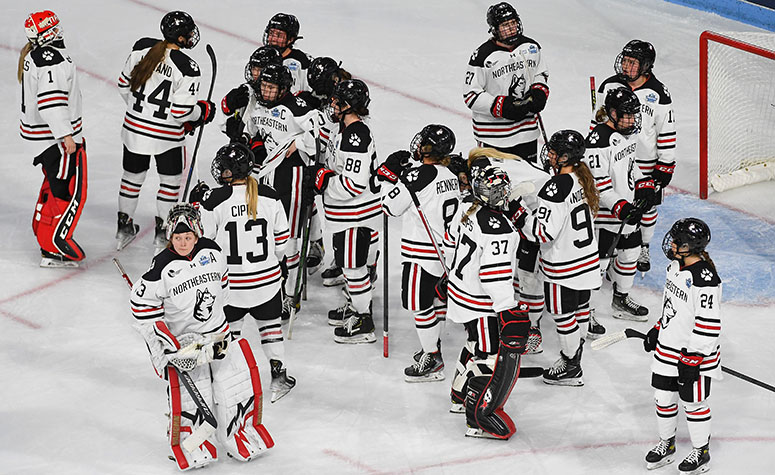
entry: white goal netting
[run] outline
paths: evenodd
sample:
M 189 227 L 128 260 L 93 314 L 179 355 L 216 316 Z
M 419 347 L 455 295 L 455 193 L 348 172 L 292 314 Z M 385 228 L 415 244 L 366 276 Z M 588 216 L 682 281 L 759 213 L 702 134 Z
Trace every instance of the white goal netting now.
M 708 179 L 715 192 L 775 178 L 775 59 L 744 50 L 744 45 L 726 45 L 711 39 L 708 43 L 707 110 L 707 147 Z M 775 34 L 747 32 L 722 32 L 718 34 L 770 51 L 775 56 Z

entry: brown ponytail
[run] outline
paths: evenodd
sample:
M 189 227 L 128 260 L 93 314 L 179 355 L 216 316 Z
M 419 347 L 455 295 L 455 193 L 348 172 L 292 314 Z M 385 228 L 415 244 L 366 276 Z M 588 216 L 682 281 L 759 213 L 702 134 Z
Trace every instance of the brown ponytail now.
M 469 216 L 475 212 L 481 205 L 480 201 L 476 198 L 469 208 L 463 215 L 461 221 L 461 223 L 467 223 L 469 219 Z
M 609 119 L 604 107 L 601 107 L 596 111 L 595 116 L 595 120 L 598 124 L 602 124 L 607 122 Z
M 151 76 L 156 68 L 165 58 L 168 46 L 172 43 L 163 40 L 156 43 L 146 54 L 133 68 L 130 74 L 129 83 L 130 89 L 134 92 L 139 90 Z
M 585 198 L 594 217 L 596 217 L 599 210 L 599 192 L 594 177 L 585 162 L 578 162 L 573 169 L 576 176 L 583 190 Z
M 717 274 L 717 271 L 714 263 L 707 252 L 707 251 L 702 250 L 700 254 L 701 258 L 708 263 L 712 270 Z
M 253 220 L 257 219 L 258 189 L 258 183 L 254 177 L 248 176 L 246 179 L 246 187 L 245 198 L 248 210 L 248 214 Z
M 23 79 L 24 67 L 25 57 L 31 52 L 33 48 L 33 44 L 31 42 L 27 42 L 21 49 L 19 58 L 18 62 L 17 77 L 19 83 L 21 83 Z

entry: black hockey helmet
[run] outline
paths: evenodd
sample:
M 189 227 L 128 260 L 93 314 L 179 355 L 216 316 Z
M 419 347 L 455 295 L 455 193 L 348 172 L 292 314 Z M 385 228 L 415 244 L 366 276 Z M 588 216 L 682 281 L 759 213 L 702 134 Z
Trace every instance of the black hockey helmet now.
M 266 45 L 273 46 L 282 51 L 286 48 L 291 46 L 299 38 L 300 23 L 295 15 L 283 13 L 276 13 L 269 21 L 265 29 L 263 37 L 263 43 Z M 270 45 L 268 41 L 269 37 L 269 32 L 273 29 L 286 32 L 286 45 Z
M 566 129 L 554 133 L 549 140 L 549 142 L 542 147 L 541 154 L 541 159 L 544 169 L 548 171 L 551 168 L 559 169 L 564 166 L 577 164 L 583 159 L 586 148 L 584 137 L 578 131 Z M 552 151 L 556 156 L 556 163 L 552 168 L 550 156 Z
M 369 91 L 367 86 L 361 79 L 352 79 L 339 82 L 335 85 L 332 95 L 332 99 L 336 100 L 340 105 L 341 113 L 351 111 L 361 116 L 368 115 L 368 106 L 370 102 Z M 349 109 L 344 108 L 345 105 L 349 106 Z
M 197 238 L 201 238 L 203 234 L 203 227 L 201 221 L 201 215 L 197 207 L 189 203 L 177 203 L 171 208 L 167 216 L 166 223 L 166 237 L 168 241 L 171 240 L 173 234 L 189 232 L 193 232 Z
M 642 75 L 650 73 L 655 62 L 656 57 L 656 53 L 652 44 L 645 41 L 634 39 L 627 43 L 623 48 L 621 53 L 616 57 L 614 68 L 617 74 L 629 81 L 633 81 Z M 636 76 L 632 77 L 625 74 L 623 70 L 622 62 L 625 57 L 638 60 L 639 66 Z
M 193 48 L 198 44 L 200 37 L 199 30 L 192 17 L 184 11 L 173 11 L 164 15 L 161 21 L 160 28 L 162 34 L 165 40 L 180 47 L 189 49 Z M 181 36 L 186 39 L 182 43 L 178 40 Z
M 523 28 L 521 20 L 515 8 L 510 4 L 506 2 L 503 2 L 493 5 L 488 8 L 486 16 L 489 27 L 489 31 L 496 40 L 508 45 L 515 45 L 519 40 L 523 33 Z M 517 23 L 516 34 L 506 37 L 500 37 L 499 27 L 503 22 L 514 19 Z
M 450 154 L 450 162 L 446 167 L 459 179 L 459 186 L 461 190 L 470 189 L 470 173 L 467 160 L 459 153 Z
M 452 130 L 446 126 L 439 124 L 430 124 L 425 126 L 422 130 L 415 135 L 410 144 L 410 150 L 414 159 L 420 161 L 426 156 L 441 158 L 447 157 L 454 149 L 456 142 L 455 136 Z
M 244 144 L 238 143 L 231 143 L 220 148 L 216 153 L 211 165 L 211 173 L 216 182 L 221 185 L 229 184 L 234 180 L 247 178 L 250 174 L 252 170 L 254 162 L 254 155 Z
M 697 218 L 681 218 L 674 223 L 663 239 L 662 244 L 663 251 L 668 259 L 675 260 L 681 259 L 690 255 L 699 254 L 704 251 L 711 239 L 711 233 L 707 224 L 703 221 Z M 671 244 L 676 243 L 677 252 L 674 254 Z M 686 249 L 682 249 L 685 245 Z
M 507 174 L 500 168 L 494 165 L 488 165 L 481 167 L 472 167 L 471 186 L 475 198 L 483 204 L 493 209 L 502 210 L 507 208 L 509 201 L 509 197 L 511 190 L 511 183 Z
M 282 64 L 282 57 L 278 50 L 272 47 L 266 46 L 262 46 L 255 50 L 251 55 L 245 69 L 245 80 L 256 88 L 258 85 L 258 79 L 254 77 L 253 72 L 257 67 L 259 75 L 261 70 L 269 64 Z
M 626 87 L 620 87 L 609 91 L 605 98 L 604 106 L 606 114 L 613 123 L 617 131 L 624 135 L 628 135 L 638 133 L 641 127 L 640 101 L 633 91 Z M 632 125 L 628 126 L 619 125 L 624 115 L 632 115 L 634 119 Z M 616 117 L 612 116 L 612 111 L 616 111 Z
M 307 72 L 307 78 L 309 86 L 316 95 L 327 98 L 330 97 L 333 92 L 335 84 L 335 77 L 340 69 L 341 62 L 338 63 L 333 59 L 329 57 L 318 57 L 313 60 L 310 65 Z
M 259 76 L 259 89 L 257 95 L 257 101 L 262 105 L 269 108 L 273 107 L 279 103 L 288 92 L 292 83 L 292 78 L 290 72 L 287 67 L 281 64 L 268 64 L 262 70 Z M 277 85 L 279 90 L 275 97 L 265 98 L 263 93 L 260 89 L 260 86 L 265 83 Z

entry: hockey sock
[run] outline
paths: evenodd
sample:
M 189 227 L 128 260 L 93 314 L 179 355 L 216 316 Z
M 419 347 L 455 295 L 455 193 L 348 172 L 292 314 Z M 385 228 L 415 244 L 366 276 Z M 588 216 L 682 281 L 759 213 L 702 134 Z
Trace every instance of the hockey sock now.
M 580 345 L 581 335 L 575 312 L 569 314 L 559 314 L 561 315 L 550 314 L 555 322 L 557 331 L 559 338 L 560 348 L 563 353 L 571 359 Z
M 368 267 L 364 265 L 365 266 L 354 268 L 343 267 L 343 273 L 346 279 L 346 284 L 347 290 L 351 298 L 352 304 L 357 313 L 366 314 L 371 314 L 372 286 Z
M 165 219 L 173 205 L 177 202 L 180 190 L 180 185 L 182 174 L 172 175 L 165 175 L 159 174 L 160 183 L 156 198 L 157 216 L 161 217 Z
M 581 339 L 586 339 L 589 322 L 590 313 L 589 304 L 589 300 L 585 304 L 581 304 L 577 309 L 575 315 L 576 320 L 579 327 Z
M 265 321 L 258 321 L 259 325 L 259 331 L 261 342 L 261 346 L 265 354 L 268 359 L 284 360 L 284 342 L 281 317 Z
M 288 239 L 288 244 L 286 250 L 286 256 L 287 275 L 284 288 L 287 296 L 294 296 L 295 292 L 298 268 L 299 268 L 300 253 L 299 248 L 300 239 L 292 237 Z
M 698 448 L 707 444 L 710 438 L 711 422 L 711 410 L 705 401 L 695 403 L 688 403 L 684 402 L 683 406 L 686 414 L 688 430 L 693 447 Z
M 124 213 L 131 217 L 133 217 L 137 207 L 139 194 L 146 177 L 147 171 L 139 173 L 132 173 L 124 170 L 121 180 L 119 195 L 118 206 L 119 211 Z
M 658 209 L 656 206 L 649 210 L 644 213 L 640 223 L 640 228 L 642 239 L 643 245 L 648 245 L 651 241 L 654 235 L 655 231 L 655 227 L 658 215 Z
M 676 392 L 656 389 L 655 392 L 655 402 L 657 419 L 658 431 L 660 439 L 666 440 L 675 435 L 677 427 L 678 403 L 678 393 Z
M 617 285 L 617 291 L 627 294 L 633 285 L 636 270 L 637 260 L 640 254 L 640 247 L 630 249 L 620 250 L 614 260 L 612 267 L 611 278 Z
M 432 307 L 421 311 L 413 311 L 415 322 L 415 326 L 423 351 L 427 353 L 435 352 L 437 348 L 437 344 L 440 334 L 440 323 L 437 319 L 435 309 Z

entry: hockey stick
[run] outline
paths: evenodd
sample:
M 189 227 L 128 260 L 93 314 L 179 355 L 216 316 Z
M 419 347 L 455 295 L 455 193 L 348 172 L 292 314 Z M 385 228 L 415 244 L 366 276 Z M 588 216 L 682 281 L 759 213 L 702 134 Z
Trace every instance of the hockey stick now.
M 622 235 L 623 230 L 626 224 L 627 223 L 623 220 L 611 244 L 604 255 L 600 258 L 605 259 L 613 257 L 615 250 Z M 640 200 L 635 203 L 635 207 L 644 211 L 647 205 L 645 200 Z
M 544 144 L 548 144 L 547 134 L 546 133 L 541 114 L 540 113 L 536 113 L 537 120 L 539 128 L 543 138 Z
M 275 169 L 285 157 L 289 149 L 298 135 L 291 137 L 282 144 L 273 149 L 270 155 L 267 156 L 262 165 L 256 173 L 256 178 L 260 179 L 267 175 Z
M 590 76 L 590 84 L 591 102 L 593 114 L 595 112 L 596 108 L 596 95 L 595 78 L 594 76 Z
M 388 294 L 389 281 L 388 274 L 389 269 L 388 258 L 388 216 L 383 211 L 383 294 L 383 356 L 388 359 L 389 355 L 389 344 L 388 329 L 389 325 L 388 320 Z
M 188 373 L 179 371 L 171 364 L 168 367 L 168 371 L 177 374 L 189 394 L 203 415 L 204 423 L 200 424 L 180 445 L 191 454 L 195 450 L 211 436 L 217 431 L 217 420 L 199 391 Z M 131 290 L 133 286 L 131 279 L 125 271 L 117 257 L 112 259 L 119 272 Z
M 181 196 L 181 202 L 188 202 L 188 193 L 191 182 L 192 174 L 196 164 L 196 159 L 199 147 L 201 142 L 204 129 L 204 122 L 199 130 L 193 153 L 185 187 L 184 192 Z M 217 70 L 217 64 L 215 54 L 210 44 L 206 44 L 206 50 L 209 57 L 210 57 L 212 69 L 212 75 L 207 97 L 207 101 L 210 102 L 212 97 Z
M 598 350 L 602 349 L 629 338 L 637 338 L 645 340 L 646 334 L 630 328 L 600 338 L 592 342 L 591 346 L 593 350 Z M 773 392 L 775 392 L 775 386 L 770 385 L 754 378 L 722 365 L 721 366 L 722 372 L 726 373 L 745 381 Z

